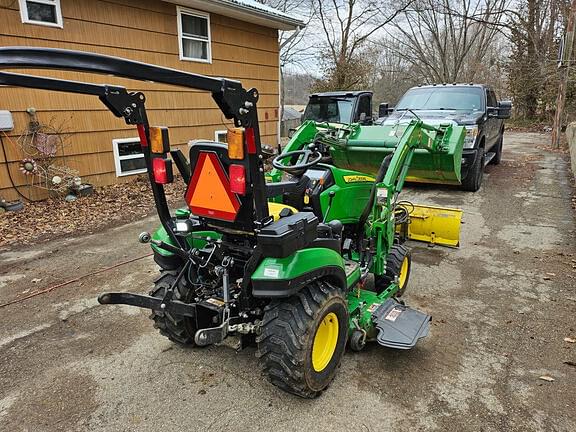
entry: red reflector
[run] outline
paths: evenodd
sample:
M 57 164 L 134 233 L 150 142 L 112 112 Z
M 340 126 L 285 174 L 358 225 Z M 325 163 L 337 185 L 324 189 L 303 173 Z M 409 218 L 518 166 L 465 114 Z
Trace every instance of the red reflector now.
M 146 137 L 144 125 L 137 125 L 137 128 L 140 140 L 141 146 L 142 147 L 147 147 L 148 145 L 148 143 Z
M 231 164 L 229 168 L 230 188 L 231 192 L 241 195 L 244 195 L 246 192 L 246 184 L 245 169 L 243 165 Z
M 172 162 L 170 159 L 160 158 L 152 158 L 152 164 L 154 179 L 157 184 L 167 184 L 173 182 Z
M 245 137 L 247 148 L 249 154 L 255 154 L 256 152 L 255 136 L 253 128 L 246 128 L 245 131 Z

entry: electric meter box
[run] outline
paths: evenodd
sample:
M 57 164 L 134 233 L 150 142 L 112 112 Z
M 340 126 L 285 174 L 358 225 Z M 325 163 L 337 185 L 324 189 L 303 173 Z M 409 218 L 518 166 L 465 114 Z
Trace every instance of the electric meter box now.
M 0 131 L 10 131 L 14 129 L 13 117 L 11 112 L 6 110 L 0 110 Z

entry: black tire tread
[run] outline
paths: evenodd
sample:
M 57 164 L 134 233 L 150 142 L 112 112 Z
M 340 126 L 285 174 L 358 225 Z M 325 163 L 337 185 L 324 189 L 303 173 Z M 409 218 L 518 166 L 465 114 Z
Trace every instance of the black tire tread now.
M 384 275 L 375 277 L 375 284 L 376 292 L 380 293 L 392 283 L 393 283 L 395 278 L 399 273 L 405 256 L 410 255 L 410 250 L 406 246 L 397 244 L 392 247 L 387 258 L 386 267 L 386 271 Z M 409 281 L 407 279 L 405 286 L 397 292 L 396 297 L 400 297 L 404 294 Z
M 343 292 L 324 281 L 315 281 L 293 296 L 286 299 L 275 300 L 266 306 L 261 331 L 257 338 L 258 348 L 257 355 L 270 382 L 285 391 L 306 398 L 313 398 L 319 396 L 324 389 L 318 391 L 309 388 L 305 381 L 305 342 L 309 333 L 315 330 L 312 325 L 317 314 L 320 310 L 322 304 L 337 296 L 344 298 Z
M 501 132 L 499 137 L 498 142 L 495 147 L 496 147 L 496 150 L 495 155 L 492 159 L 490 163 L 493 165 L 497 166 L 501 163 L 503 147 L 503 132 Z
M 194 338 L 195 332 L 195 328 L 191 324 L 188 318 L 181 316 L 176 316 L 166 312 L 153 311 L 149 317 L 154 321 L 154 327 L 158 329 L 161 334 L 174 342 L 182 345 L 195 346 Z M 172 284 L 175 280 L 178 274 L 178 270 L 167 270 L 161 269 L 161 273 L 154 283 L 154 288 L 150 291 L 150 295 L 154 297 L 163 297 L 165 292 Z M 173 298 L 184 302 L 190 302 L 191 291 L 187 285 L 184 277 L 175 290 Z
M 484 157 L 485 153 L 483 147 L 479 147 L 477 155 L 473 165 L 469 170 L 466 177 L 462 182 L 461 186 L 463 190 L 471 192 L 475 192 L 479 190 L 481 186 L 483 178 L 484 164 Z

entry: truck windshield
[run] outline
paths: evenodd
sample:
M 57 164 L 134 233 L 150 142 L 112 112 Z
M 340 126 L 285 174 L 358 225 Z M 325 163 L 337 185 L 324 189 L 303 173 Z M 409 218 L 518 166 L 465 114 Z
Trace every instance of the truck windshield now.
M 443 87 L 423 88 L 418 88 L 410 89 L 402 98 L 395 108 L 397 110 L 457 110 L 474 111 L 483 109 L 483 90 L 478 87 Z
M 345 98 L 327 97 L 316 97 L 310 99 L 303 115 L 303 120 L 313 120 L 317 122 L 321 122 L 340 123 L 347 124 L 351 123 L 351 116 L 353 105 L 353 101 Z

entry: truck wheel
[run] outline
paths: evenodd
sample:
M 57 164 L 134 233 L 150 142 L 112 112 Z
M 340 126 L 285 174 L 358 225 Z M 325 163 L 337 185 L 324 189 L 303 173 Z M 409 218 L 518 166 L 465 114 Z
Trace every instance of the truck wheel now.
M 174 342 L 184 345 L 190 345 L 195 346 L 194 337 L 196 330 L 196 323 L 192 318 L 170 314 L 169 312 L 164 312 L 152 311 L 150 317 L 154 322 L 154 327 L 158 329 L 161 334 Z M 161 274 L 155 281 L 153 290 L 149 294 L 154 297 L 162 298 L 167 290 L 172 284 L 176 280 L 179 270 L 167 270 L 161 269 Z M 174 292 L 173 298 L 189 304 L 193 299 L 193 292 L 189 286 L 185 278 L 182 279 Z
M 470 168 L 466 177 L 462 182 L 462 189 L 466 191 L 474 192 L 478 191 L 481 185 L 483 177 L 484 165 L 485 152 L 483 147 L 479 147 L 475 160 L 473 164 Z
M 375 276 L 375 290 L 378 294 L 387 288 L 392 283 L 393 283 L 396 277 L 398 278 L 398 284 L 399 288 L 396 294 L 396 297 L 401 297 L 405 292 L 408 284 L 411 268 L 411 254 L 409 249 L 402 245 L 394 245 L 391 249 L 390 253 L 387 258 L 386 271 L 384 275 L 380 276 Z
M 499 165 L 501 161 L 502 156 L 503 144 L 503 131 L 500 135 L 498 142 L 495 147 L 495 155 L 490 162 L 490 164 L 495 165 Z
M 324 281 L 315 281 L 295 295 L 286 299 L 275 300 L 266 307 L 261 331 L 257 338 L 258 348 L 257 354 L 271 383 L 286 391 L 305 398 L 313 398 L 319 396 L 333 380 L 345 350 L 347 338 L 349 317 L 346 299 L 342 291 Z

